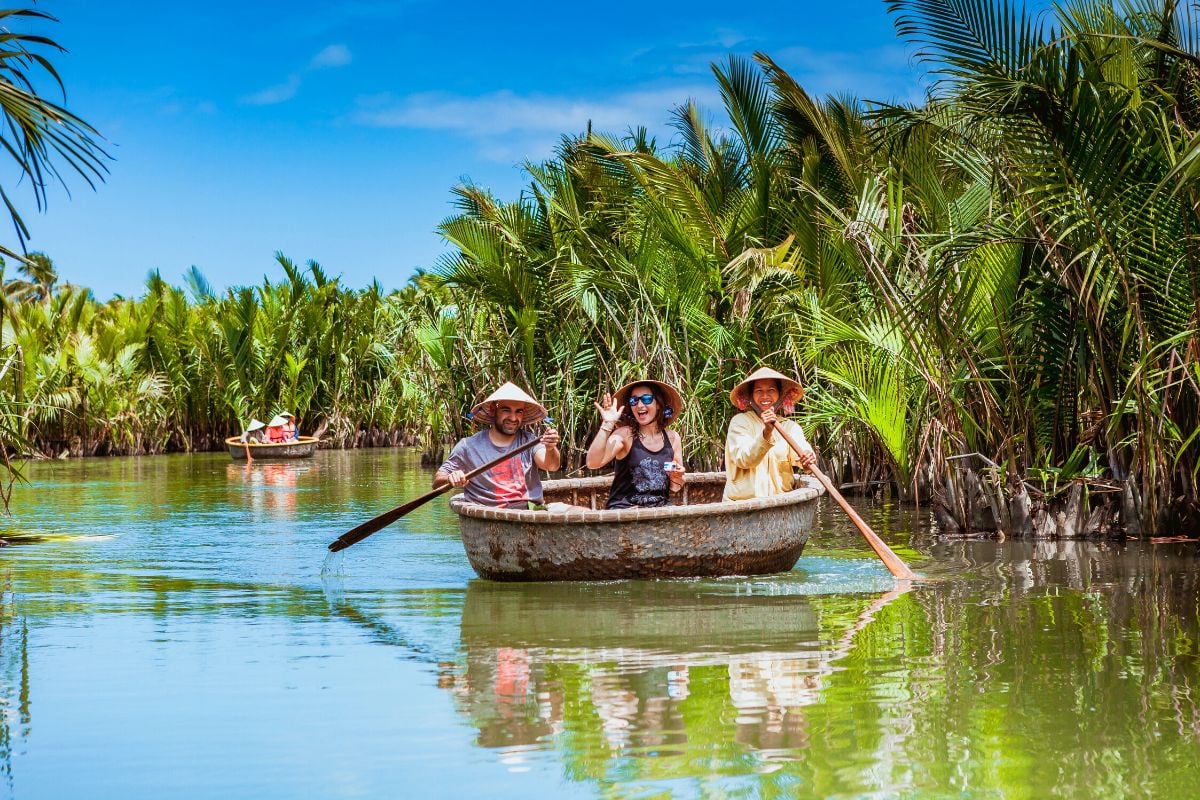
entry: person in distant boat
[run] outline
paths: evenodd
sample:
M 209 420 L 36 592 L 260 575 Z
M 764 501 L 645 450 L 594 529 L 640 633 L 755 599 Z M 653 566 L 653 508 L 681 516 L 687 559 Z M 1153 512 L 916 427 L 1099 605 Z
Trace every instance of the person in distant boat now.
M 779 415 L 794 413 L 794 404 L 804 396 L 804 390 L 801 384 L 772 369 L 764 367 L 750 374 L 731 391 L 730 400 L 742 411 L 730 420 L 725 449 L 727 477 L 723 500 L 739 500 L 776 495 L 792 490 L 794 483 L 793 467 L 806 468 L 816 463 L 816 456 L 798 424 Z M 803 454 L 798 456 L 783 438 L 774 436 L 776 426 L 785 430 L 800 447 Z
M 589 469 L 599 469 L 615 461 L 612 485 L 606 508 L 655 507 L 667 505 L 671 495 L 683 488 L 686 472 L 683 462 L 683 447 L 679 433 L 668 428 L 669 423 L 678 417 L 683 407 L 681 395 L 674 387 L 659 381 L 642 380 L 622 386 L 614 395 L 605 394 L 595 405 L 601 416 L 601 425 L 588 450 L 586 464 Z
M 475 504 L 508 508 L 541 508 L 544 501 L 539 469 L 552 472 L 561 468 L 560 435 L 551 426 L 539 433 L 527 429 L 547 417 L 547 409 L 514 384 L 507 382 L 475 407 L 470 414 L 473 421 L 488 427 L 459 441 L 434 476 L 433 489 L 448 484 L 464 488 L 464 499 Z M 534 439 L 539 439 L 541 443 L 467 481 L 467 473 Z
M 295 421 L 295 416 L 289 412 L 280 412 L 279 417 L 285 420 L 283 427 L 284 441 L 294 441 L 298 440 L 298 436 L 297 427 Z
M 277 414 L 266 425 L 266 438 L 269 443 L 284 443 L 287 439 L 286 428 L 288 424 L 288 420 L 285 416 Z
M 252 419 L 240 438 L 243 443 L 260 443 L 264 441 L 266 435 L 265 430 L 266 424 L 259 419 Z

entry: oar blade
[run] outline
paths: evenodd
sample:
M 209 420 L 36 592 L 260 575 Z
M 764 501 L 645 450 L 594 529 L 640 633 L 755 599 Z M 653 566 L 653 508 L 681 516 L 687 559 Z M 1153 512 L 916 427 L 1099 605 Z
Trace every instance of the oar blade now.
M 338 552 L 355 544 L 376 532 L 390 525 L 405 515 L 443 493 L 445 489 L 439 489 L 421 496 L 392 510 L 359 525 L 341 536 L 329 545 L 328 549 L 332 552 Z

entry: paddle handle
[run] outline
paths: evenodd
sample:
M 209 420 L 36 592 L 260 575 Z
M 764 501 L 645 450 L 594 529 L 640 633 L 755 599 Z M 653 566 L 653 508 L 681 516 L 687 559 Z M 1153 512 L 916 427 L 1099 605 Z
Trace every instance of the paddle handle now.
M 828 494 L 842 509 L 855 525 L 879 558 L 894 576 L 903 579 L 915 579 L 916 575 L 873 531 L 855 510 L 847 502 L 841 494 L 832 484 L 828 477 L 813 464 L 807 468 L 822 485 Z M 781 426 L 775 425 L 775 432 L 779 433 L 797 455 L 802 453 L 800 447 Z
M 436 497 L 454 488 L 452 484 L 448 483 L 419 497 L 368 521 L 347 532 L 330 544 L 327 548 L 332 552 L 338 552 L 364 539 L 392 523 Z M 469 480 L 526 451 L 540 443 L 541 438 L 536 436 L 533 440 L 513 449 L 475 469 L 465 474 L 465 478 Z

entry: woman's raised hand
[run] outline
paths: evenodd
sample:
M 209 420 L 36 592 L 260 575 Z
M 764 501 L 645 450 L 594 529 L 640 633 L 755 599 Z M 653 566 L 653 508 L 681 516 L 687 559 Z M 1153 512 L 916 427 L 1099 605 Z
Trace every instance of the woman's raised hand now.
M 623 443 L 619 437 L 613 435 L 621 416 L 621 410 L 618 403 L 610 394 L 606 393 L 601 399 L 594 404 L 600 415 L 602 420 L 601 424 L 587 452 L 586 465 L 589 469 L 600 469 L 611 461 Z
M 600 400 L 594 403 L 602 419 L 602 423 L 613 423 L 614 425 L 620 421 L 621 415 L 621 410 L 617 401 L 611 394 L 607 393 Z

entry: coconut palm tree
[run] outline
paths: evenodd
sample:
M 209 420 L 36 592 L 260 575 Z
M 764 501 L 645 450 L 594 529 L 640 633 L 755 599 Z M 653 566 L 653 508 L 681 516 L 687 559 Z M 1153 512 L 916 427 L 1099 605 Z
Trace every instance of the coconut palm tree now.
M 15 185 L 25 182 L 31 189 L 38 211 L 45 209 L 48 185 L 63 178 L 60 170 L 73 172 L 92 187 L 105 178 L 107 156 L 101 146 L 99 134 L 84 120 L 39 93 L 35 85 L 47 77 L 62 90 L 62 81 L 45 52 L 64 52 L 55 41 L 42 35 L 18 32 L 21 26 L 8 23 L 35 20 L 55 21 L 55 17 L 36 9 L 0 9 L 0 27 L 5 31 L 0 40 L 0 148 L 17 168 Z M 13 258 L 26 265 L 44 303 L 53 285 L 49 261 L 27 260 L 12 248 L 0 244 L 0 255 Z M 14 474 L 7 454 L 26 450 L 28 443 L 18 434 L 22 426 L 5 425 L 0 431 L 0 452 L 5 453 L 0 465 L 9 480 Z M 0 198 L 11 220 L 21 251 L 28 237 L 28 229 L 13 203 L 12 186 L 0 185 Z M 22 415 L 8 392 L 0 392 L 0 417 L 20 419 Z M 0 498 L 7 509 L 8 492 L 1 492 Z M 3 302 L 7 306 L 11 301 L 6 285 Z M 0 339 L 0 354 L 5 350 Z
M 62 180 L 64 171 L 72 172 L 93 188 L 105 178 L 107 155 L 100 144 L 101 138 L 97 131 L 80 117 L 40 94 L 34 85 L 46 78 L 65 92 L 60 76 L 44 52 L 61 53 L 66 51 L 52 39 L 42 35 L 18 32 L 21 26 L 8 23 L 32 20 L 58 21 L 48 13 L 32 8 L 0 9 L 0 26 L 6 31 L 0 42 L 0 117 L 0 147 L 14 162 L 20 177 L 31 188 L 38 211 L 45 209 L 49 184 Z M 0 196 L 12 220 L 18 241 L 23 246 L 28 236 L 28 229 L 12 203 L 11 188 L 0 185 Z M 20 260 L 22 256 L 9 248 L 0 246 L 0 253 Z

